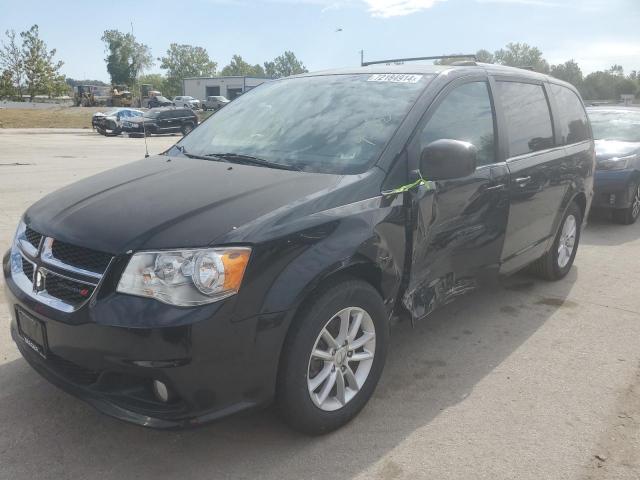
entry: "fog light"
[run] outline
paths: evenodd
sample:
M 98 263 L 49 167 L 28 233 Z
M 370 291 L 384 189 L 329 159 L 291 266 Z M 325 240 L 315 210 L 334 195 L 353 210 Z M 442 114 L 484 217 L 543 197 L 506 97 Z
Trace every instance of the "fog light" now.
M 166 384 L 162 382 L 157 380 L 153 380 L 152 386 L 153 392 L 157 399 L 165 403 L 169 402 L 171 398 L 171 394 Z

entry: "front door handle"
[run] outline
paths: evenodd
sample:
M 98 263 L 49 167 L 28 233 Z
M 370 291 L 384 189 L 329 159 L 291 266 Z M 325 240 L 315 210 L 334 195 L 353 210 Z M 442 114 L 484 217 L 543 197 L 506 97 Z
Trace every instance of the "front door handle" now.
M 531 181 L 531 176 L 527 176 L 525 177 L 519 177 L 515 179 L 515 181 L 519 186 L 524 187 L 527 183 Z
M 505 184 L 497 184 L 499 185 L 490 186 L 485 189 L 487 191 L 503 190 L 506 186 Z

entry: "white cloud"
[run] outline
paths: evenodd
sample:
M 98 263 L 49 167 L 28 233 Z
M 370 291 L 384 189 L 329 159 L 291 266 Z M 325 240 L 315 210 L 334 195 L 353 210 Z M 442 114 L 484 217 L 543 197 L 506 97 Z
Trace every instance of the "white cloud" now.
M 545 56 L 551 64 L 562 63 L 572 57 L 579 64 L 585 75 L 594 71 L 608 69 L 614 64 L 620 64 L 624 66 L 627 74 L 631 71 L 640 69 L 640 42 L 610 41 L 596 41 L 579 43 L 573 42 L 545 51 Z
M 512 4 L 532 6 L 547 7 L 558 7 L 569 6 L 567 5 L 556 1 L 546 0 L 475 0 L 479 3 L 493 3 Z
M 380 17 L 384 18 L 409 15 L 424 10 L 431 8 L 438 2 L 443 0 L 364 0 L 368 7 L 370 13 L 375 17 Z

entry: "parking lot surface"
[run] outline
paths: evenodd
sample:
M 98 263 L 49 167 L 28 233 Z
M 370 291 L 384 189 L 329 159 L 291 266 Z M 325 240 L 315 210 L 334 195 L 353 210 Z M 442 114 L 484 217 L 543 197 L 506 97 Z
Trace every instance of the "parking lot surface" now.
M 324 437 L 309 438 L 290 431 L 278 421 L 273 409 L 245 414 L 197 429 L 170 432 L 149 430 L 112 420 L 46 382 L 22 360 L 9 335 L 9 304 L 0 299 L 0 479 L 130 479 L 182 478 L 187 479 L 414 479 L 639 479 L 640 471 L 640 224 L 622 227 L 597 216 L 585 228 L 575 265 L 567 277 L 558 283 L 547 283 L 521 274 L 456 301 L 414 327 L 404 321 L 393 328 L 387 365 L 375 395 L 361 414 L 346 428 Z M 106 138 L 87 130 L 0 130 L 0 250 L 6 251 L 22 211 L 46 193 L 89 175 L 144 157 L 144 139 Z M 180 137 L 151 137 L 148 150 L 158 154 Z

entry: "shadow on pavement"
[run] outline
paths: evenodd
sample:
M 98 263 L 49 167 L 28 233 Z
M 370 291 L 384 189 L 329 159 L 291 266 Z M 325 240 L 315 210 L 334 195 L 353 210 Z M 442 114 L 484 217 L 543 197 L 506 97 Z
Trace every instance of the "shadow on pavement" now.
M 621 245 L 636 240 L 640 237 L 640 219 L 634 225 L 623 225 L 614 222 L 611 217 L 611 212 L 604 210 L 599 211 L 592 211 L 589 216 L 588 223 L 585 232 L 588 235 L 582 235 L 581 242 L 586 245 L 611 246 Z
M 103 479 L 148 478 L 302 478 L 344 479 L 351 477 L 368 468 L 415 431 L 427 425 L 444 410 L 464 400 L 479 382 L 538 330 L 557 309 L 561 308 L 577 277 L 575 266 L 566 279 L 556 284 L 553 299 L 542 296 L 539 281 L 520 274 L 497 286 L 481 290 L 445 307 L 413 328 L 407 321 L 393 327 L 386 369 L 377 390 L 369 404 L 353 422 L 341 430 L 323 437 L 311 438 L 292 432 L 277 419 L 273 409 L 241 415 L 197 429 L 171 432 L 149 430 L 123 423 L 98 413 L 82 402 L 58 390 L 42 379 L 21 358 L 0 366 L 0 478 L 99 478 Z

